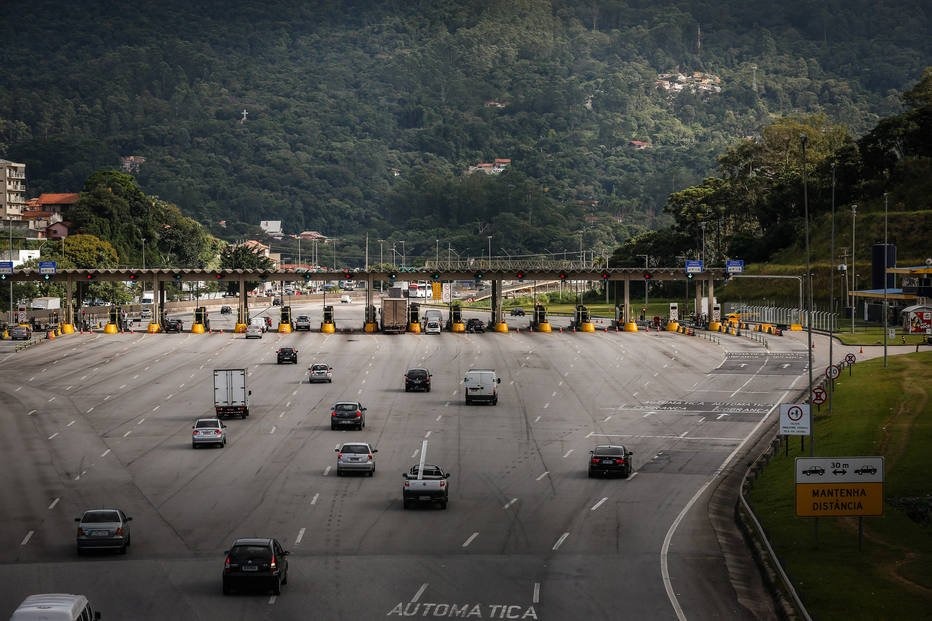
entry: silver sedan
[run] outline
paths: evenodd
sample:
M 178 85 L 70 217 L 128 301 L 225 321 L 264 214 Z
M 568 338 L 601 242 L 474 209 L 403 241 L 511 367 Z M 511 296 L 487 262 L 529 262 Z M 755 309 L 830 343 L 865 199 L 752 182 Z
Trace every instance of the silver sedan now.
M 76 537 L 76 546 L 79 554 L 89 549 L 116 549 L 124 555 L 131 544 L 131 536 L 128 522 L 133 519 L 119 509 L 95 509 L 85 511 L 82 517 L 74 519 L 78 523 Z
M 226 426 L 219 418 L 206 418 L 204 419 L 198 419 L 192 427 L 192 447 L 197 448 L 201 445 L 219 445 L 222 449 L 226 445 Z

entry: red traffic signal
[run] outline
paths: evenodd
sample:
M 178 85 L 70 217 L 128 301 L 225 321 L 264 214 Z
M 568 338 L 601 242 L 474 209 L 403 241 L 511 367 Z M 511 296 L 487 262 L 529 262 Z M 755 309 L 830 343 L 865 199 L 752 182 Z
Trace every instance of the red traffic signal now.
M 218 272 L 214 274 L 215 279 L 219 280 L 223 278 L 223 274 L 219 272 Z
M 138 278 L 138 274 L 133 273 L 128 275 L 128 277 L 130 281 L 136 281 Z
M 347 270 L 346 270 L 343 272 L 344 280 L 351 280 L 352 278 L 351 272 Z
M 610 275 L 608 271 L 604 271 L 604 269 L 601 273 L 601 278 L 604 280 L 608 280 Z
M 645 272 L 643 276 L 644 279 L 647 280 L 651 280 L 652 278 L 652 274 L 649 272 Z
M 561 280 L 565 280 L 567 279 L 567 275 L 566 272 L 561 271 L 559 274 L 559 279 Z
M 522 271 L 518 271 L 516 274 L 516 278 L 519 280 L 523 280 L 525 276 L 525 273 Z
M 85 275 L 85 279 L 87 280 L 91 280 L 94 278 L 94 274 L 92 273 L 88 273 Z

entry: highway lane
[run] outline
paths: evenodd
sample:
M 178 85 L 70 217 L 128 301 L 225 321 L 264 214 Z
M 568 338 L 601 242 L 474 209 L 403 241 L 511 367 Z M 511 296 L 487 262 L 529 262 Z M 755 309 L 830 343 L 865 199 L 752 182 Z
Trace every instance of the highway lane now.
M 744 339 L 722 339 L 732 355 L 710 342 L 667 333 L 511 334 L 476 335 L 268 334 L 259 341 L 232 334 L 74 335 L 0 359 L 0 387 L 10 411 L 0 420 L 0 441 L 16 476 L 4 480 L 0 512 L 4 528 L 0 575 L 5 584 L 0 609 L 12 609 L 26 593 L 53 590 L 86 592 L 110 618 L 235 618 L 259 615 L 298 619 L 312 609 L 319 618 L 471 615 L 475 618 L 569 618 L 624 610 L 639 617 L 675 618 L 660 572 L 660 549 L 674 519 L 802 371 L 796 359 L 778 375 L 765 374 L 761 346 Z M 236 535 L 277 535 L 291 551 L 291 579 L 280 597 L 251 595 L 223 598 L 218 592 L 223 550 Z M 190 422 L 210 413 L 212 368 L 247 367 L 253 402 L 249 419 L 228 421 L 231 441 L 225 449 L 190 449 Z M 727 569 L 703 539 L 701 551 L 675 537 L 670 567 L 674 583 L 717 584 L 717 596 L 687 601 L 686 616 L 752 618 L 736 602 Z M 72 517 L 94 504 L 118 504 L 134 517 L 134 544 L 128 556 L 75 556 Z M 403 511 L 400 503 L 401 472 L 416 461 L 425 438 L 429 457 L 452 471 L 450 509 Z M 623 440 L 635 450 L 636 475 L 628 480 L 589 480 L 584 472 L 588 451 L 594 443 Z M 364 438 L 379 447 L 376 477 L 335 477 L 333 449 L 340 441 Z M 461 377 L 471 366 L 495 367 L 503 378 L 499 406 L 464 406 Z M 328 405 L 340 399 L 360 399 L 369 409 L 365 432 L 329 430 Z M 431 393 L 403 393 L 402 372 L 415 364 L 432 368 L 434 385 Z M 334 384 L 303 384 L 305 366 L 316 359 L 335 366 Z M 299 347 L 299 365 L 275 365 L 274 349 L 282 343 Z M 703 577 L 693 576 L 697 559 L 702 559 Z

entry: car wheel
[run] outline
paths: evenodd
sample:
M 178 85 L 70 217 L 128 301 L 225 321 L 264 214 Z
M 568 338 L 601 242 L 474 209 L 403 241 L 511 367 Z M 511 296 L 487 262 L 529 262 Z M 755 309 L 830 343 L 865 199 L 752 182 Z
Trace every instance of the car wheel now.
M 331 424 L 331 430 L 336 430 L 336 426 L 333 424 Z
M 342 477 L 343 475 L 343 471 L 338 468 L 337 467 L 336 473 L 338 477 Z
M 447 508 L 447 500 L 443 500 L 441 501 L 440 502 L 440 509 L 442 510 L 446 510 Z
M 125 544 L 119 549 L 119 553 L 122 555 L 128 554 L 127 553 L 127 544 Z
M 193 449 L 197 449 L 197 444 L 193 442 L 192 443 L 192 447 Z
M 406 499 L 404 500 L 403 501 L 403 510 L 408 510 L 410 505 L 410 502 Z
M 589 469 L 588 470 L 588 476 L 589 478 L 593 478 L 594 474 L 591 468 Z
M 280 577 L 276 577 L 273 582 L 272 589 L 272 593 L 277 596 L 281 594 L 281 581 Z
M 327 379 L 328 383 L 332 383 L 332 379 L 328 379 L 328 381 Z
M 426 392 L 430 392 L 431 391 L 431 387 L 429 385 L 426 389 Z
M 288 581 L 288 577 L 287 570 L 285 570 L 285 571 L 282 578 L 281 584 L 283 585 L 287 585 Z
M 492 405 L 497 405 L 498 400 L 496 395 L 494 398 L 493 396 L 492 402 L 491 400 Z

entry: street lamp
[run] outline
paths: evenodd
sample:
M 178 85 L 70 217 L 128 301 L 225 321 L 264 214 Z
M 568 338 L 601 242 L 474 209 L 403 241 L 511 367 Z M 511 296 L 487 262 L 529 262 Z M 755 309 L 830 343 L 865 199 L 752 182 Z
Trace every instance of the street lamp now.
M 648 305 L 649 280 L 645 278 L 644 283 L 645 281 L 645 318 L 646 316 L 646 309 Z M 639 254 L 635 256 L 644 257 L 645 263 L 645 270 L 649 269 L 649 255 L 645 254 Z
M 851 260 L 851 286 L 849 291 L 851 314 L 851 333 L 854 334 L 855 310 L 855 304 L 856 298 L 855 293 L 857 289 L 856 280 L 855 245 L 855 227 L 857 204 L 851 205 L 852 221 L 852 237 Z
M 493 237 L 492 235 L 488 235 L 487 237 L 488 241 L 488 253 L 489 269 L 491 269 L 492 254 L 491 253 L 491 242 Z
M 808 203 L 807 164 L 807 149 L 808 137 L 805 133 L 800 135 L 802 159 L 802 175 L 805 229 L 806 265 L 806 276 L 808 280 L 806 312 L 807 329 L 809 398 L 811 399 L 813 384 L 813 361 L 812 338 L 812 284 L 810 242 L 810 229 Z M 810 425 L 810 456 L 814 455 L 814 434 Z

